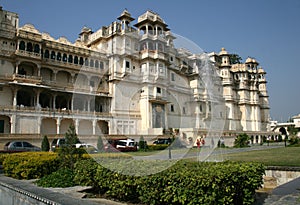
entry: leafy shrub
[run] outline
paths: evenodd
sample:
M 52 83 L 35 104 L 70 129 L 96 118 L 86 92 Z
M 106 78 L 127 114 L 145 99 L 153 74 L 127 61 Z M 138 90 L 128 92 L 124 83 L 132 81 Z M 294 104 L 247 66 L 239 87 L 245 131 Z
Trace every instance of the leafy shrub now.
M 74 181 L 79 184 L 85 186 L 92 186 L 94 187 L 98 184 L 94 183 L 97 182 L 94 180 L 98 165 L 93 159 L 89 158 L 90 159 L 85 159 L 77 161 L 74 167 L 74 172 L 75 176 L 74 177 Z
M 5 175 L 15 178 L 20 179 L 33 179 L 40 178 L 53 172 L 54 171 L 58 170 L 59 164 L 59 162 L 55 153 L 43 152 L 23 152 L 25 153 L 20 153 L 10 154 L 6 156 L 3 162 L 3 166 Z
M 147 146 L 149 151 L 162 150 L 166 149 L 169 145 L 167 144 L 159 144 L 155 145 L 149 145 Z
M 10 155 L 6 153 L 1 153 L 0 156 L 0 165 L 2 165 L 4 160 L 6 157 L 6 156 Z
M 133 201 L 145 204 L 213 204 L 253 204 L 254 198 L 255 190 L 261 186 L 264 172 L 264 168 L 261 164 L 255 163 L 235 163 L 231 162 L 215 163 L 204 163 L 180 161 L 175 165 L 166 170 L 159 173 L 147 176 L 138 177 L 121 174 L 110 170 L 92 161 L 87 162 L 81 161 L 81 165 L 75 167 L 81 169 L 85 167 L 86 171 L 75 170 L 75 176 L 76 182 L 80 184 L 93 186 L 99 192 L 115 199 L 126 201 Z M 117 164 L 121 170 L 131 162 Z M 148 169 L 147 164 L 144 163 L 145 169 Z M 165 161 L 161 161 L 163 164 Z
M 238 135 L 235 140 L 234 143 L 234 147 L 238 148 L 247 147 L 249 146 L 249 141 L 250 139 L 248 135 L 244 133 L 239 135 Z
M 300 141 L 299 137 L 295 136 L 293 136 L 289 137 L 289 140 L 288 140 L 291 146 L 292 145 L 296 145 L 300 143 Z
M 50 144 L 47 136 L 45 135 L 43 138 L 41 146 L 42 151 L 45 151 L 46 152 L 50 150 Z
M 36 181 L 36 183 L 38 186 L 47 187 L 59 187 L 63 188 L 67 187 L 71 187 L 76 185 L 74 182 L 73 177 L 74 179 L 74 174 L 72 170 L 67 168 L 63 168 L 53 172 L 49 175 L 45 176 L 40 179 Z

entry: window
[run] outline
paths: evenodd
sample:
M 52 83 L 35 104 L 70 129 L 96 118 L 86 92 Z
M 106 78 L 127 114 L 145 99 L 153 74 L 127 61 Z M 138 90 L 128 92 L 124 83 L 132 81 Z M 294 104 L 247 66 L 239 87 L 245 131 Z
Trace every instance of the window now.
M 104 65 L 102 61 L 100 63 L 100 69 L 104 69 Z
M 183 114 L 186 114 L 186 110 L 184 106 L 183 109 Z
M 94 67 L 94 60 L 92 58 L 90 61 L 90 67 Z
M 4 120 L 0 120 L 0 133 L 4 133 Z
M 32 43 L 28 42 L 30 43 L 27 43 L 27 47 L 26 51 L 31 52 L 33 51 L 33 47 Z
M 45 58 L 49 58 L 49 50 L 45 50 L 44 56 Z
M 71 55 L 69 55 L 68 60 L 69 63 L 73 63 L 73 56 Z
M 99 61 L 97 59 L 95 62 L 95 68 L 99 68 Z
M 173 112 L 174 112 L 174 106 L 175 105 L 171 104 L 170 111 Z
M 157 93 L 161 93 L 161 88 L 159 87 L 157 87 L 157 91 L 156 89 Z
M 38 44 L 35 44 L 34 47 L 34 53 L 39 53 L 40 52 L 40 48 Z
M 55 56 L 56 56 L 54 51 L 51 51 L 51 59 L 54 59 L 55 61 Z
M 75 56 L 74 59 L 74 64 L 78 64 L 78 56 Z
M 57 55 L 57 60 L 60 61 L 61 61 L 61 53 L 59 51 Z
M 3 87 L 1 85 L 0 88 L 0 92 L 3 91 Z
M 199 106 L 200 112 L 202 112 L 203 111 L 202 106 L 202 105 Z
M 171 73 L 171 80 L 174 81 L 175 81 L 175 74 L 173 73 Z
M 67 62 L 67 56 L 64 52 L 63 57 L 63 62 Z
M 89 66 L 89 63 L 88 58 L 85 58 L 85 64 L 84 62 L 85 66 Z
M 126 68 L 130 68 L 130 62 L 128 61 L 126 61 Z
M 23 41 L 21 41 L 19 45 L 19 49 L 21 50 L 25 50 L 25 42 Z
M 90 86 L 93 87 L 94 87 L 95 82 L 94 81 L 90 81 Z
M 84 63 L 84 61 L 82 57 L 80 57 L 79 62 L 80 65 L 83 65 Z

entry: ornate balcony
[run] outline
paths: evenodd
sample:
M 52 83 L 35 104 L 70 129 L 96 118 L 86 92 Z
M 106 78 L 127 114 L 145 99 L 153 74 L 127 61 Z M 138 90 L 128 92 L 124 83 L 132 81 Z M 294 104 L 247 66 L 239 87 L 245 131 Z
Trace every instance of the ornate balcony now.
M 42 82 L 42 78 L 38 76 L 33 76 L 23 75 L 17 74 L 13 74 L 12 76 L 12 80 L 19 83 L 25 83 L 36 84 L 40 84 Z

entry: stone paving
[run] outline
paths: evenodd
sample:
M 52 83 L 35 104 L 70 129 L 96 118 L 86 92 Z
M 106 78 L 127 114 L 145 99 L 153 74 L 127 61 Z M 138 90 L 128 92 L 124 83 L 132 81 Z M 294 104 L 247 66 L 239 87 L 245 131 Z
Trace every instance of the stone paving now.
M 295 179 L 272 190 L 269 194 L 264 194 L 266 195 L 260 194 L 260 195 L 259 199 L 253 204 L 256 205 L 300 205 L 300 177 Z

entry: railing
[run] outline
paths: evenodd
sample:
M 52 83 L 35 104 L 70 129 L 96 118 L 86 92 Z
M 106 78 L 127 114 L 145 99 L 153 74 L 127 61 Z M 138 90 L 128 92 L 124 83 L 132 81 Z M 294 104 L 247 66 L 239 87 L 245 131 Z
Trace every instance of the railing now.
M 111 117 L 112 115 L 108 112 L 87 111 L 79 110 L 58 109 L 48 108 L 42 108 L 27 106 L 21 106 L 17 105 L 19 106 L 0 106 L 0 113 L 3 112 L 9 112 L 7 113 L 15 112 L 19 112 L 37 114 L 50 114 L 48 113 L 59 115 L 59 114 L 64 115 L 81 115 L 96 116 Z
M 29 57 L 32 58 L 41 59 L 41 54 L 39 53 L 31 52 L 23 50 L 16 50 L 15 54 L 21 56 Z

